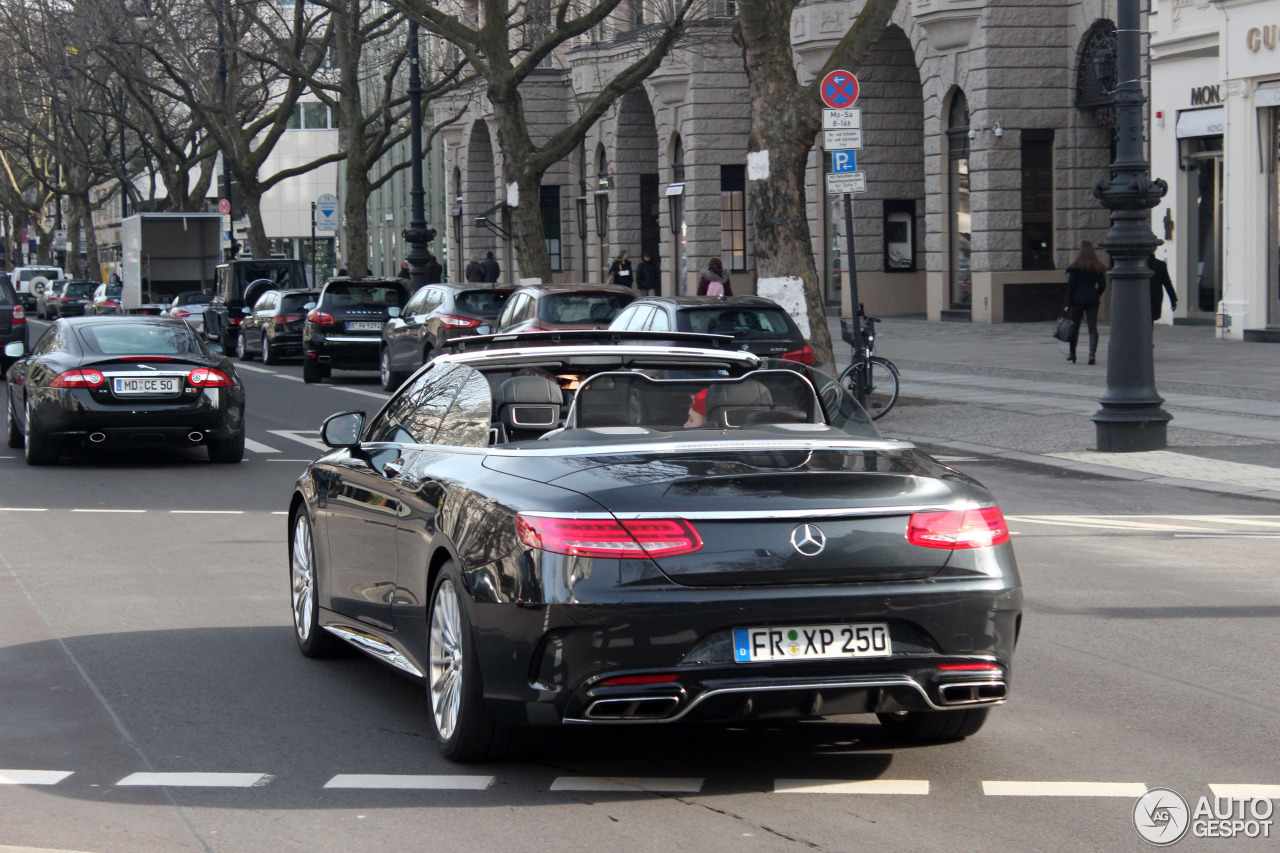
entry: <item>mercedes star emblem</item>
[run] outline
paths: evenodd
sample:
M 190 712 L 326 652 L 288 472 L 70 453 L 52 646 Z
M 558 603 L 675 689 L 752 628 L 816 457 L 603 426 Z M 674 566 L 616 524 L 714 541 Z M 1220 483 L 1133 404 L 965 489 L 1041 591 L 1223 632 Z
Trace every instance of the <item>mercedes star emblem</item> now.
M 812 557 L 818 555 L 825 549 L 826 541 L 825 535 L 817 526 L 806 523 L 796 527 L 792 532 L 790 539 L 791 545 L 800 555 Z

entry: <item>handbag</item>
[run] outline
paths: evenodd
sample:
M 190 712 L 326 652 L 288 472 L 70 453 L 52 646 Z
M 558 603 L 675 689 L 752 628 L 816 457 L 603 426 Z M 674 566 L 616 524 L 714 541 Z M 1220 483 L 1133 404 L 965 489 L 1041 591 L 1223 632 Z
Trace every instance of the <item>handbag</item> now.
M 1060 318 L 1053 332 L 1052 337 L 1060 342 L 1070 343 L 1076 334 L 1076 322 L 1065 316 Z

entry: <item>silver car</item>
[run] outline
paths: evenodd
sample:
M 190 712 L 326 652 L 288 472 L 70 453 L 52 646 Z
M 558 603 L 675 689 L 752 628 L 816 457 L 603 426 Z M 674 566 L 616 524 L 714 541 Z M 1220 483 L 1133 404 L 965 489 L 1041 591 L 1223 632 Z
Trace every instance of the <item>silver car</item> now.
M 173 301 L 169 307 L 162 311 L 160 315 L 183 319 L 197 335 L 202 335 L 204 326 L 204 314 L 212 298 L 213 294 L 209 292 L 195 291 L 180 293 Z

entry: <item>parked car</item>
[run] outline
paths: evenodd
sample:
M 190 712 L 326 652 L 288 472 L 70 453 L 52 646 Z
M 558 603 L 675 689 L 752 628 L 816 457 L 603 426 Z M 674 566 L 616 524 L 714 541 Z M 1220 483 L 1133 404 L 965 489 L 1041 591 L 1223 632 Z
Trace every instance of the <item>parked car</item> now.
M 72 280 L 62 280 L 51 284 L 39 297 L 40 313 L 41 319 L 53 319 L 64 317 L 84 315 L 87 306 L 98 284 L 94 281 Z
M 873 713 L 898 737 L 928 741 L 969 736 L 1006 697 L 1021 614 L 1021 589 L 1007 526 L 991 492 L 905 442 L 886 440 L 838 381 L 806 365 L 735 351 L 637 344 L 551 341 L 545 334 L 438 357 L 415 373 L 377 413 L 342 412 L 322 424 L 321 439 L 332 449 L 303 472 L 289 505 L 291 600 L 297 645 L 310 658 L 331 655 L 343 641 L 426 682 L 430 723 L 444 756 L 459 761 L 497 758 L 520 726 L 804 719 L 813 716 Z M 705 416 L 702 428 L 685 427 L 700 404 Z M 561 395 L 577 386 L 566 414 Z
M 314 383 L 328 377 L 333 369 L 356 370 L 378 370 L 383 325 L 409 302 L 409 283 L 401 279 L 358 279 L 338 278 L 328 281 L 321 291 L 315 307 L 307 314 L 303 329 L 303 379 L 308 383 Z
M 538 284 L 519 288 L 509 296 L 498 321 L 498 331 L 505 333 L 509 332 L 604 328 L 636 297 L 636 292 L 627 287 L 612 285 L 586 285 Z
M 229 359 L 206 348 L 185 323 L 173 318 L 139 317 L 86 317 L 54 320 L 30 351 L 8 369 L 7 419 L 9 448 L 24 448 L 27 465 L 51 465 L 72 444 L 103 445 L 165 442 L 206 446 L 212 462 L 231 463 L 242 461 L 245 443 L 243 387 Z
M 267 289 L 302 290 L 310 288 L 303 261 L 294 259 L 238 259 L 217 267 L 215 292 L 204 312 L 203 334 L 208 341 L 219 341 L 226 352 L 234 352 L 245 307 L 253 306 Z
M 399 316 L 392 317 L 384 327 L 379 362 L 382 385 L 388 391 L 395 390 L 409 374 L 447 348 L 450 342 L 459 338 L 487 334 L 496 330 L 497 320 L 513 288 L 467 284 L 434 284 L 420 289 L 411 299 Z
M 641 297 L 627 306 L 609 326 L 611 330 L 638 331 L 678 331 L 732 335 L 736 346 L 759 355 L 787 359 L 809 364 L 814 364 L 813 351 L 790 315 L 773 300 L 756 296 L 742 296 L 725 298 L 704 296 Z
M 33 282 L 32 289 L 35 294 L 35 304 L 34 313 L 37 318 L 42 320 L 51 319 L 52 301 L 58 298 L 58 292 L 62 285 L 71 279 L 60 278 L 47 282 Z
M 85 316 L 115 316 L 124 314 L 122 297 L 123 291 L 123 285 L 117 281 L 98 285 L 85 309 Z
M 241 322 L 236 352 L 240 360 L 249 360 L 259 354 L 265 364 L 276 364 L 283 356 L 294 356 L 302 354 L 302 336 L 305 314 L 317 305 L 320 291 L 312 290 L 299 291 L 269 290 L 260 297 Z
M 11 277 L 11 281 L 21 300 L 25 310 L 29 314 L 36 312 L 39 293 L 46 288 L 53 281 L 64 278 L 64 273 L 61 268 L 54 266 L 31 265 L 14 267 Z
M 26 317 L 26 311 L 19 296 L 10 282 L 8 275 L 0 273 L 0 373 L 4 373 L 17 356 L 10 356 L 2 352 L 9 343 L 21 343 L 25 351 L 28 340 Z
M 193 330 L 198 335 L 202 335 L 204 330 L 205 312 L 209 307 L 213 298 L 212 293 L 205 291 L 188 291 L 178 295 L 168 307 L 161 312 L 161 316 L 168 316 L 184 320 Z

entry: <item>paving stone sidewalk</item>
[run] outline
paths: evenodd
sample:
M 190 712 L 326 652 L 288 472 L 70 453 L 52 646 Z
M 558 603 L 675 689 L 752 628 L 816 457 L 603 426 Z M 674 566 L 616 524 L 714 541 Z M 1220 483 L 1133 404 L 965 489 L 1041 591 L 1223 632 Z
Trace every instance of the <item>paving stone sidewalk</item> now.
M 1097 366 L 1086 365 L 1087 344 L 1082 339 L 1078 363 L 1066 362 L 1066 346 L 1051 338 L 1053 323 L 983 324 L 933 323 L 917 318 L 885 318 L 877 332 L 877 353 L 894 361 L 902 373 L 902 395 L 897 407 L 878 423 L 883 433 L 956 453 L 980 453 L 1120 478 L 1147 480 L 1280 501 L 1280 345 L 1220 342 L 1210 326 L 1154 327 L 1156 385 L 1171 415 L 1168 450 L 1129 454 L 1097 453 L 1093 415 L 1105 390 L 1108 327 L 1102 326 Z M 851 349 L 839 339 L 839 322 L 833 318 L 830 324 L 841 368 L 849 362 Z

